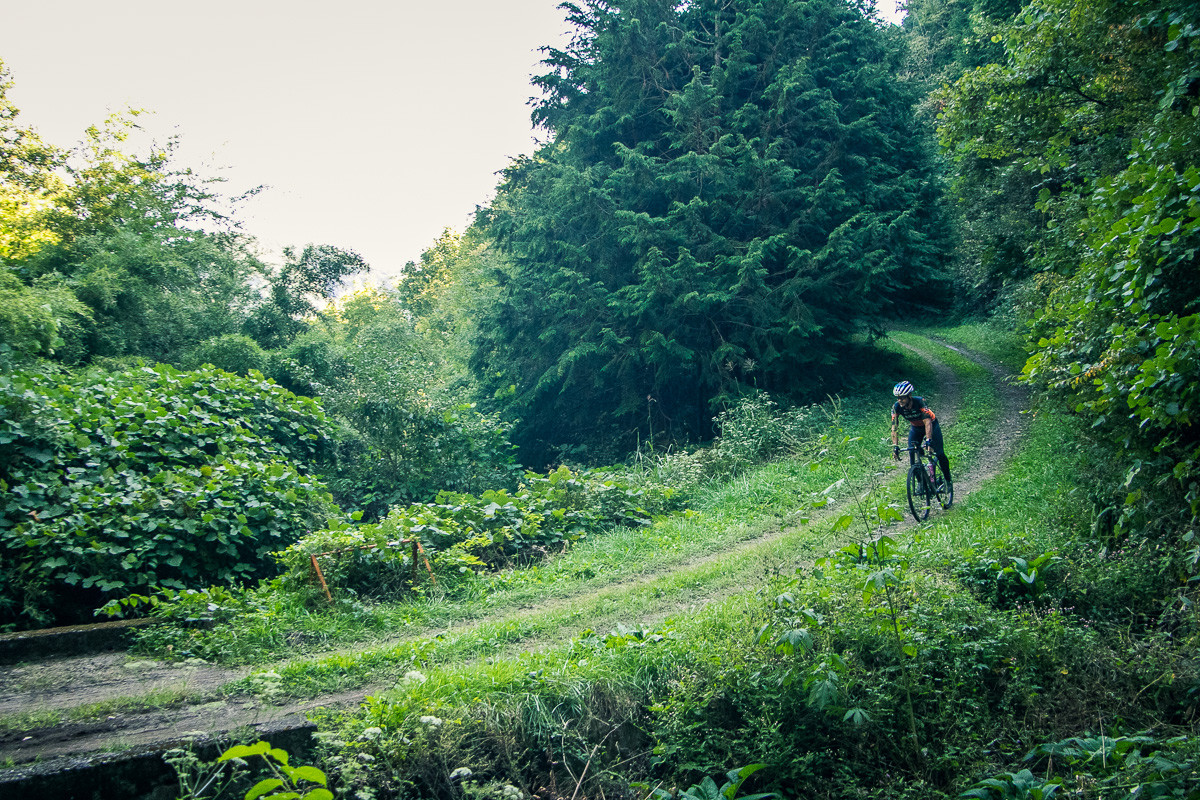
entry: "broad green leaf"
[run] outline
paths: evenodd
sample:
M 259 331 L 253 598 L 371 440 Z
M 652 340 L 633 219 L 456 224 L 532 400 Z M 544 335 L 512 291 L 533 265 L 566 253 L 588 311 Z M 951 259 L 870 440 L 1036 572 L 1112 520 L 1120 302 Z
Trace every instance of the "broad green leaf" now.
M 217 759 L 220 762 L 236 758 L 246 759 L 258 755 L 265 755 L 270 749 L 270 745 L 266 742 L 261 740 L 252 745 L 236 745 L 225 750 Z
M 278 778 L 268 778 L 260 781 L 251 788 L 245 795 L 245 800 L 255 800 L 285 785 L 284 781 Z

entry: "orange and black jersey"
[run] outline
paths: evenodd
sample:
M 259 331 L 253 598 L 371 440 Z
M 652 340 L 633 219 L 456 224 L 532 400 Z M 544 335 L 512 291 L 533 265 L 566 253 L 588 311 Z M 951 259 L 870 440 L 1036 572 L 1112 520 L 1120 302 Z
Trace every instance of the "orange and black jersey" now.
M 914 427 L 923 428 L 926 420 L 936 422 L 937 418 L 934 412 L 926 406 L 923 398 L 914 396 L 911 399 L 911 403 L 907 409 L 902 406 L 899 401 L 894 402 L 891 417 L 893 424 L 901 416 L 905 419 Z

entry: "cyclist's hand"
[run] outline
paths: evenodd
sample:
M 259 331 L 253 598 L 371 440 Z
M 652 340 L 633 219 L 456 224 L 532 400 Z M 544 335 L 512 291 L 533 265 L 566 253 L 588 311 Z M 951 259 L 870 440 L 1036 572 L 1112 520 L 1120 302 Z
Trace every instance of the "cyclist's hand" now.
M 931 450 L 931 440 L 927 438 L 923 440 L 923 448 L 927 450 Z
M 893 450 L 893 458 L 896 462 L 900 460 L 900 449 L 898 445 L 894 445 Z

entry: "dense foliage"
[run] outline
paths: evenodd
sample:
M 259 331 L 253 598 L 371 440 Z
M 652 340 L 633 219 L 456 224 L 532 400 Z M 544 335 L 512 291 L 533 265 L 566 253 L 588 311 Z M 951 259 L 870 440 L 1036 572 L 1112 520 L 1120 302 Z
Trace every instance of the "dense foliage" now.
M 329 423 L 319 406 L 258 377 L 240 378 L 212 369 L 183 373 L 163 365 L 116 374 L 94 371 L 71 375 L 20 371 L 0 379 L 0 625 L 40 623 L 87 615 L 107 597 L 158 586 L 177 587 L 243 582 L 265 574 L 272 564 L 268 555 L 324 524 L 335 509 L 326 487 L 312 472 L 329 451 Z
M 619 526 L 641 527 L 678 506 L 679 493 L 668 485 L 634 483 L 625 476 L 600 472 L 575 473 L 564 466 L 547 474 L 527 473 L 515 491 L 490 490 L 478 495 L 445 492 L 430 503 L 399 506 L 377 524 L 356 526 L 339 525 L 309 535 L 283 552 L 279 559 L 286 570 L 284 587 L 305 597 L 319 595 L 310 566 L 310 555 L 337 554 L 326 562 L 327 582 L 341 595 L 381 598 L 397 596 L 427 582 L 424 569 L 436 570 L 443 583 L 455 580 L 456 574 L 521 565 L 560 552 L 579 539 Z M 425 566 L 412 562 L 412 541 L 420 542 Z
M 1038 272 L 1024 303 L 1032 324 L 1033 355 L 1026 367 L 1026 378 L 1047 392 L 1050 399 L 1090 419 L 1101 450 L 1119 456 L 1096 493 L 1139 519 L 1126 519 L 1130 529 L 1152 522 L 1190 540 L 1200 506 L 1196 379 L 1200 345 L 1196 259 L 1200 241 L 1200 173 L 1195 162 L 1200 133 L 1200 43 L 1196 3 L 1035 0 L 996 34 L 1005 47 L 1005 59 L 965 75 L 945 96 L 941 133 L 963 171 L 960 180 L 984 181 L 994 193 L 1021 175 L 1031 191 L 1007 200 L 1040 220 L 1038 235 L 1025 251 L 1025 270 Z
M 472 361 L 483 385 L 505 397 L 503 406 L 521 417 L 518 439 L 540 456 L 565 443 L 616 441 L 631 447 L 634 436 L 708 437 L 707 423 L 719 402 L 749 387 L 817 396 L 847 342 L 914 304 L 936 304 L 942 298 L 937 203 L 922 139 L 910 113 L 913 99 L 889 73 L 895 57 L 883 32 L 858 5 L 835 0 L 671 3 L 659 0 L 597 1 L 564 6 L 577 33 L 567 49 L 550 49 L 533 118 L 554 137 L 533 156 L 515 161 L 481 222 L 510 260 L 500 271 L 501 295 L 481 322 L 482 339 Z

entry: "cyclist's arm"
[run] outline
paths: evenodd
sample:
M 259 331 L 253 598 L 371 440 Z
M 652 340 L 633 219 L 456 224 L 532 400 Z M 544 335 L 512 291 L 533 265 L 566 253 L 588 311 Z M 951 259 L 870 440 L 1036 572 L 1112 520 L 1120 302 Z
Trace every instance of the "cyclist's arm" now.
M 927 416 L 923 421 L 924 423 L 925 435 L 925 439 L 930 440 L 932 439 L 932 434 L 933 422 L 931 418 Z
M 897 415 L 893 410 L 891 417 L 891 437 L 893 446 L 898 446 L 898 426 Z

